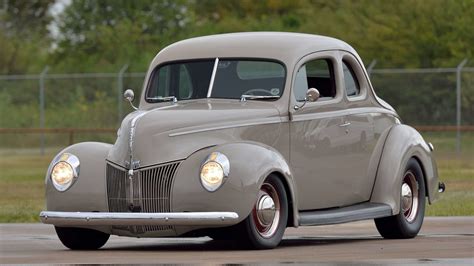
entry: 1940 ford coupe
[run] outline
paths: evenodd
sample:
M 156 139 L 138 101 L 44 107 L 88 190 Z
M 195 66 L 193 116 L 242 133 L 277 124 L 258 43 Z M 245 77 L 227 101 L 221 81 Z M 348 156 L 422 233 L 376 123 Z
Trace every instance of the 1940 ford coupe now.
M 426 202 L 433 203 L 444 189 L 444 184 L 438 182 L 437 168 L 432 154 L 433 148 L 414 128 L 403 124 L 394 109 L 375 94 L 362 61 L 354 49 L 343 41 L 327 37 L 305 34 L 268 32 L 213 35 L 181 41 L 164 48 L 150 63 L 137 109 L 125 117 L 118 131 L 115 144 L 92 142 L 79 143 L 63 149 L 52 161 L 46 174 L 47 210 L 40 213 L 42 223 L 53 224 L 62 243 L 70 249 L 97 249 L 104 245 L 111 234 L 134 237 L 206 236 L 213 238 L 234 240 L 247 247 L 259 249 L 272 248 L 280 243 L 286 227 L 321 225 L 373 219 L 380 234 L 386 238 L 411 238 L 416 236 L 422 225 Z M 127 90 L 123 95 L 133 104 L 133 91 Z

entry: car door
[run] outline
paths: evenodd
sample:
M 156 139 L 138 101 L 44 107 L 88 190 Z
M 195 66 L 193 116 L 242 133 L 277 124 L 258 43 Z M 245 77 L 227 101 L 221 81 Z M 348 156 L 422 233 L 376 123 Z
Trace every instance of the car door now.
M 351 168 L 351 177 L 354 180 L 352 193 L 362 201 L 369 200 L 373 187 L 379 154 L 375 152 L 375 147 L 381 134 L 375 134 L 375 125 L 374 120 L 378 119 L 378 115 L 371 100 L 372 99 L 369 88 L 369 84 L 365 75 L 359 62 L 352 54 L 341 51 L 341 69 L 344 82 L 344 95 L 348 112 L 345 120 L 347 133 L 347 156 L 350 156 L 343 163 Z
M 343 82 L 338 64 L 340 60 L 338 51 L 327 51 L 312 54 L 302 59 L 295 68 L 290 113 L 290 162 L 297 185 L 299 210 L 309 210 L 349 205 L 356 202 L 359 198 L 353 197 L 352 188 L 354 180 L 350 174 L 351 169 L 343 162 L 347 160 L 348 138 L 345 118 L 347 114 L 342 87 Z M 320 93 L 320 98 L 315 102 L 304 103 L 305 93 L 310 88 L 316 88 Z

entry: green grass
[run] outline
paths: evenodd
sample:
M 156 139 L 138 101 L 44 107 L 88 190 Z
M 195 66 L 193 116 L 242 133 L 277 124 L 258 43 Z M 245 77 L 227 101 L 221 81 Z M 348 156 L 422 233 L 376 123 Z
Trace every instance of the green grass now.
M 434 216 L 469 216 L 474 215 L 474 132 L 462 133 L 461 154 L 456 154 L 456 144 L 455 139 L 457 135 L 453 132 L 438 133 L 424 133 L 423 135 L 426 140 L 433 143 L 435 147 L 435 156 L 438 166 L 439 179 L 446 184 L 446 191 L 440 195 L 440 199 L 432 205 L 427 206 L 426 214 Z
M 39 221 L 38 216 L 40 210 L 44 208 L 44 176 L 50 161 L 53 156 L 50 154 L 44 156 L 36 155 L 15 155 L 7 156 L 2 154 L 0 158 L 0 222 L 35 222 Z
M 0 223 L 11 222 L 37 222 L 39 213 L 44 207 L 44 176 L 50 161 L 59 148 L 49 148 L 44 156 L 39 155 L 37 149 L 10 149 L 2 148 L 0 152 Z M 463 134 L 462 153 L 458 156 L 455 152 L 454 133 L 432 133 L 424 135 L 427 141 L 431 141 L 435 146 L 435 154 L 438 164 L 440 179 L 446 183 L 447 189 L 436 203 L 427 207 L 427 215 L 434 216 L 469 216 L 474 215 L 474 133 Z
M 474 161 L 472 157 L 466 156 L 466 157 L 454 159 L 444 158 L 438 159 L 438 167 L 440 179 L 441 181 L 445 182 L 447 188 L 445 192 L 440 195 L 440 199 L 432 205 L 428 206 L 427 211 L 427 215 L 446 216 L 455 216 L 474 215 Z

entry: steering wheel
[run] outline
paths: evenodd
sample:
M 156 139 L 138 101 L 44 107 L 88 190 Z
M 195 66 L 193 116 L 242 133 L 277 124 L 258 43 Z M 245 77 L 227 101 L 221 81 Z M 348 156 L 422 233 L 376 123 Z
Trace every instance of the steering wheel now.
M 252 93 L 257 92 L 258 92 L 266 94 L 266 96 L 275 96 L 272 94 L 267 90 L 259 88 L 255 88 L 257 89 L 250 89 L 244 92 L 243 95 L 256 95 Z

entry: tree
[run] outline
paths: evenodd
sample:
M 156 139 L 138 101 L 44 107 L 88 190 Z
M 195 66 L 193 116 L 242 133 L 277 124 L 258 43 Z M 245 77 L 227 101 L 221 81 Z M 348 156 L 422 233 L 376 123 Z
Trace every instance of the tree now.
M 188 16 L 187 1 L 182 0 L 172 1 L 163 1 L 143 0 L 139 1 L 117 0 L 104 0 L 100 1 L 88 0 L 78 0 L 72 2 L 60 17 L 59 24 L 61 35 L 58 48 L 53 57 L 53 64 L 57 65 L 62 69 L 72 71 L 92 71 L 96 69 L 102 71 L 107 70 L 116 71 L 121 65 L 128 63 L 132 69 L 143 71 L 150 59 L 166 44 L 180 36 L 184 37 L 181 33 L 189 22 Z
M 0 12 L 0 73 L 5 74 L 18 74 L 37 70 L 38 61 L 44 61 L 44 57 L 46 56 L 50 41 L 47 26 L 51 21 L 51 17 L 48 11 L 54 0 L 20 0 L 14 1 L 8 0 L 4 2 L 6 8 Z

